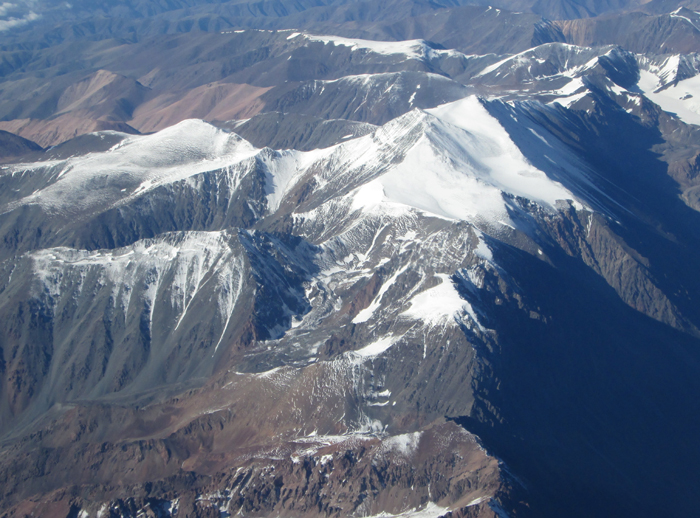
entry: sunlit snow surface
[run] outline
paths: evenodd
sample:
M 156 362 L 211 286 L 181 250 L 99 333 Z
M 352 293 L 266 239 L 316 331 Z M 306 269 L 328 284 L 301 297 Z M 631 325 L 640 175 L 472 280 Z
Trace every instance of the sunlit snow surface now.
M 358 350 L 354 351 L 354 354 L 358 354 L 362 357 L 374 357 L 380 355 L 386 351 L 396 342 L 396 338 L 391 335 L 387 335 L 374 342 Z
M 415 110 L 386 124 L 373 134 L 348 142 L 327 158 L 335 167 L 322 177 L 324 182 L 334 181 L 334 176 L 347 176 L 346 184 L 351 183 L 350 179 L 364 179 L 353 193 L 353 210 L 395 212 L 400 208 L 415 209 L 446 219 L 510 224 L 510 218 L 504 194 L 526 198 L 553 210 L 557 200 L 577 200 L 571 192 L 529 163 L 497 120 L 490 115 L 476 97 L 469 97 L 431 110 Z
M 70 158 L 61 164 L 62 170 L 53 184 L 21 200 L 19 204 L 36 203 L 48 210 L 56 212 L 102 210 L 121 199 L 138 196 L 160 185 L 181 180 L 199 173 L 233 165 L 252 156 L 257 150 L 246 141 L 234 134 L 222 131 L 200 120 L 187 120 L 152 135 L 142 136 L 129 136 L 109 151 Z
M 660 79 L 658 75 L 646 70 L 642 70 L 640 80 L 638 86 L 645 96 L 658 105 L 665 111 L 676 115 L 685 122 L 691 124 L 700 125 L 700 76 L 692 77 L 679 82 L 664 89 L 658 90 L 660 86 Z
M 545 173 L 535 168 L 528 162 L 502 126 L 486 110 L 476 97 L 471 97 L 427 111 L 443 121 L 468 132 L 469 137 L 462 137 L 463 145 L 468 154 L 468 159 L 478 160 L 486 170 L 477 175 L 480 180 L 505 193 L 524 197 L 545 206 L 553 207 L 557 200 L 574 199 L 574 195 L 559 183 L 549 179 Z
M 449 277 L 444 274 L 438 275 L 441 283 L 436 286 L 420 293 L 411 300 L 411 306 L 403 315 L 432 325 L 451 320 L 456 314 L 463 311 L 468 313 L 477 324 L 479 322 L 476 314 L 470 304 L 460 296 Z

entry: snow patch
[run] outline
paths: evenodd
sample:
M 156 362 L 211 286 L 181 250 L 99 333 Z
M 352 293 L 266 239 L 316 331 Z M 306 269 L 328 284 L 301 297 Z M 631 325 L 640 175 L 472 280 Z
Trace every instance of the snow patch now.
M 423 40 L 388 41 L 368 40 L 335 36 L 315 35 L 306 34 L 304 35 L 309 41 L 348 47 L 353 51 L 362 50 L 366 50 L 387 56 L 400 55 L 404 56 L 409 59 L 431 59 L 441 56 L 459 56 L 463 54 L 453 50 L 437 50 L 432 48 Z
M 439 518 L 450 510 L 446 507 L 442 507 L 430 501 L 424 508 L 415 508 L 407 510 L 399 514 L 391 514 L 384 512 L 371 516 L 365 518 Z
M 407 457 L 413 455 L 417 449 L 423 432 L 413 432 L 415 433 L 410 433 L 393 436 L 387 438 L 382 441 L 382 445 L 384 449 L 397 452 Z
M 477 256 L 490 262 L 493 261 L 493 256 L 491 250 L 487 244 L 483 234 L 479 234 L 479 242 L 474 252 Z
M 402 313 L 402 315 L 415 320 L 419 320 L 431 325 L 450 322 L 460 313 L 467 312 L 478 325 L 477 316 L 470 304 L 460 296 L 449 276 L 445 274 L 436 275 L 442 281 L 438 285 L 422 292 L 411 299 L 411 307 Z
M 674 85 L 657 92 L 661 82 L 657 75 L 647 70 L 641 70 L 638 86 L 645 96 L 664 110 L 679 117 L 682 121 L 689 124 L 700 125 L 700 75 L 683 80 Z
M 399 339 L 390 334 L 389 335 L 382 337 L 376 341 L 358 350 L 352 352 L 352 354 L 358 355 L 363 358 L 377 357 L 393 346 Z
M 488 496 L 481 496 L 469 502 L 465 507 L 469 507 L 477 505 L 485 501 L 487 501 L 491 498 Z
M 399 276 L 407 270 L 409 263 L 399 270 L 389 279 L 383 284 L 376 296 L 369 306 L 358 313 L 352 321 L 355 324 L 363 323 L 371 319 L 376 310 L 379 309 L 381 301 L 384 295 L 395 282 Z

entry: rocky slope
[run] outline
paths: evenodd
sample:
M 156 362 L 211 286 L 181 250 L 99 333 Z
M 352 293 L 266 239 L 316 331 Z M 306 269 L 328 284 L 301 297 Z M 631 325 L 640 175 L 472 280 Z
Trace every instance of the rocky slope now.
M 691 37 L 670 54 L 657 54 L 622 27 L 611 41 L 599 41 L 574 27 L 642 16 L 628 13 L 582 21 L 548 21 L 484 6 L 413 4 L 408 18 L 396 10 L 401 4 L 333 4 L 143 3 L 77 5 L 69 12 L 47 10 L 43 22 L 54 31 L 30 35 L 21 22 L 3 37 L 2 122 L 52 149 L 7 134 L 11 155 L 0 170 L 0 508 L 1 516 L 404 516 L 408 517 L 689 516 L 697 509 L 700 345 L 698 187 L 700 63 Z M 671 47 L 687 12 L 646 15 L 667 26 L 644 34 Z M 235 11 L 257 29 L 218 18 Z M 480 27 L 467 39 L 463 20 Z M 482 50 L 498 40 L 497 55 Z M 364 39 L 382 34 L 399 41 Z

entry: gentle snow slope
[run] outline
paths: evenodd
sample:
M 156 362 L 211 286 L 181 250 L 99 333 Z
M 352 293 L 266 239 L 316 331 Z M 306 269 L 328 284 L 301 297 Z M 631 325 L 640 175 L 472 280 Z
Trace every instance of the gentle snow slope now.
M 59 212 L 72 211 L 103 210 L 120 199 L 140 195 L 159 185 L 180 180 L 199 173 L 233 165 L 252 156 L 257 150 L 246 141 L 234 134 L 222 131 L 200 120 L 188 120 L 149 136 L 129 136 L 109 151 L 70 158 L 57 166 L 62 168 L 55 182 L 46 188 L 21 200 L 20 204 L 36 203 L 48 210 Z M 29 166 L 35 170 L 41 163 Z

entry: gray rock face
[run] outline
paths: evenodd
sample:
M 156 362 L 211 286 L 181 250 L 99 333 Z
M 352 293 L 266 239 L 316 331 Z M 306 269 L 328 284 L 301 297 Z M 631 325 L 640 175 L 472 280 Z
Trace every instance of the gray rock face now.
M 20 159 L 23 157 L 42 150 L 40 146 L 33 142 L 8 132 L 2 131 L 0 134 L 0 160 L 5 161 L 14 161 Z

